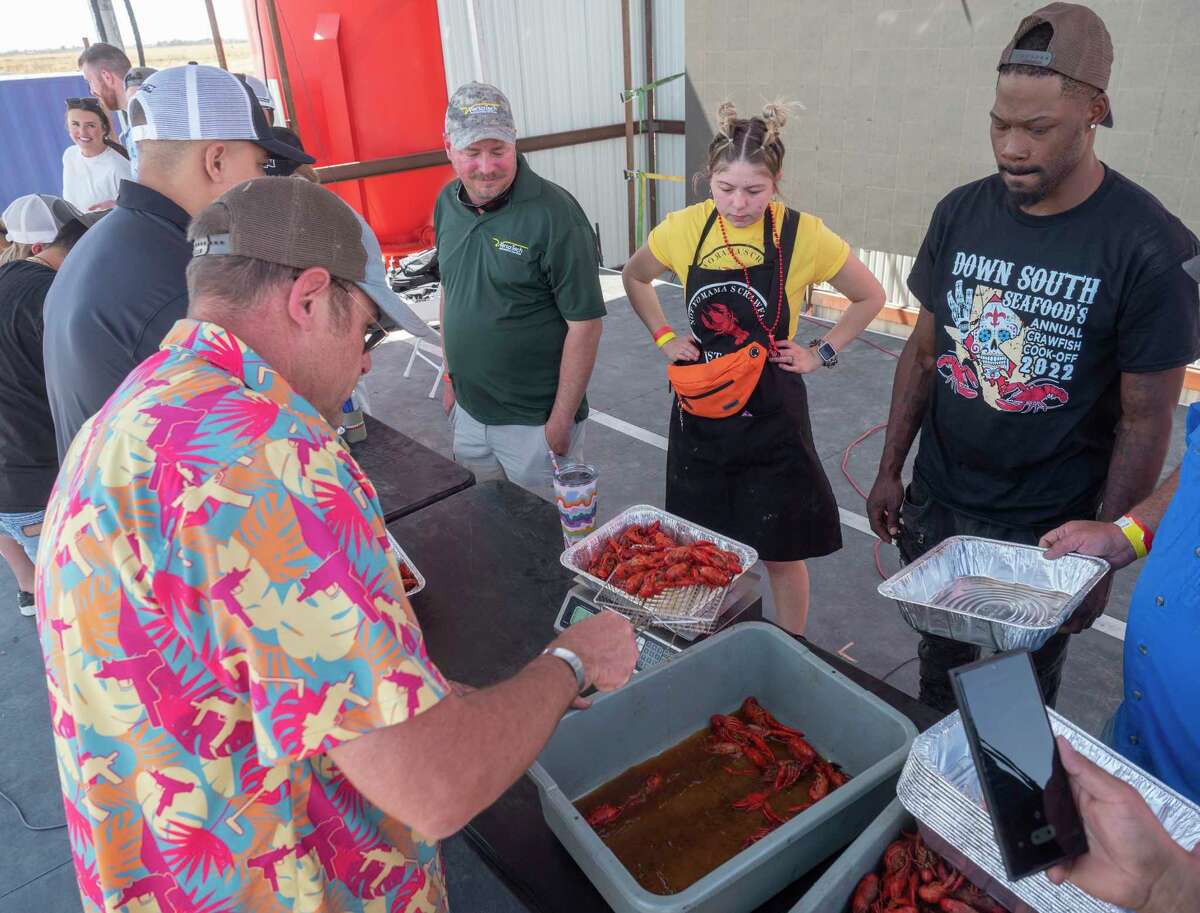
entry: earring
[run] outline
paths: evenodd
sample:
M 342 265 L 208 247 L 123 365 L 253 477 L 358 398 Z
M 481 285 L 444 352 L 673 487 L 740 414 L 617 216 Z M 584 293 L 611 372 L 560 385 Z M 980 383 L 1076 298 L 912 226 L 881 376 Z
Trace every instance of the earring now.
M 1089 125 L 1089 129 L 1094 130 L 1098 127 L 1096 123 L 1093 123 Z

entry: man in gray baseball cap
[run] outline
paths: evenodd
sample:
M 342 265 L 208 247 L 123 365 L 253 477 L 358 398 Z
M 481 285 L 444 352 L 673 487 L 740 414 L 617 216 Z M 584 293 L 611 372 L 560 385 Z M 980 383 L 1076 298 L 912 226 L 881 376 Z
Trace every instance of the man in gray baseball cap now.
M 118 712 L 144 726 L 131 737 L 142 744 L 169 744 L 171 781 L 195 784 L 193 807 L 236 809 L 212 838 L 241 860 L 201 887 L 210 909 L 294 910 L 296 871 L 317 872 L 302 888 L 311 909 L 448 910 L 438 841 L 462 827 L 523 775 L 584 687 L 613 690 L 628 681 L 637 657 L 631 626 L 614 612 L 572 626 L 511 678 L 467 694 L 451 688 L 430 657 L 409 604 L 373 486 L 335 431 L 342 403 L 371 362 L 370 348 L 395 305 L 372 232 L 341 198 L 308 181 L 273 176 L 237 185 L 195 217 L 188 233 L 196 253 L 188 268 L 189 312 L 84 428 L 67 456 L 44 530 L 47 556 L 87 549 L 86 574 L 71 561 L 52 562 L 38 588 L 47 676 L 65 719 L 106 719 Z M 140 778 L 129 774 L 113 785 L 111 806 L 129 809 L 130 826 L 155 853 L 154 811 Z M 102 894 L 112 909 L 139 892 L 136 875 L 108 865 L 93 878 L 90 897 Z M 150 687 L 74 688 L 67 676 L 76 668 L 100 670 L 100 678 L 150 677 Z M 98 854 L 112 854 L 118 834 L 91 816 L 84 802 L 79 823 Z M 79 724 L 64 736 L 70 757 L 99 751 L 97 727 Z M 120 613 L 120 630 L 97 648 L 84 619 Z M 161 685 L 185 681 L 195 700 L 166 713 Z M 265 771 L 267 777 L 212 776 L 214 761 L 230 757 L 238 770 Z M 63 773 L 68 804 L 81 795 L 76 773 Z M 78 514 L 100 509 L 103 520 L 81 533 Z M 330 834 L 344 864 L 328 865 Z M 180 879 L 177 896 L 197 904 Z M 246 827 L 228 826 L 240 814 Z
M 551 452 L 570 461 L 581 461 L 587 404 L 585 395 L 606 313 L 600 288 L 595 238 L 588 218 L 568 191 L 536 175 L 516 148 L 516 129 L 509 99 L 495 86 L 473 82 L 460 87 L 450 99 L 445 118 L 445 149 L 458 178 L 439 195 L 434 218 L 443 290 L 442 323 L 447 370 L 443 401 L 454 427 L 454 459 L 473 470 L 479 479 L 506 478 L 548 497 L 552 480 Z

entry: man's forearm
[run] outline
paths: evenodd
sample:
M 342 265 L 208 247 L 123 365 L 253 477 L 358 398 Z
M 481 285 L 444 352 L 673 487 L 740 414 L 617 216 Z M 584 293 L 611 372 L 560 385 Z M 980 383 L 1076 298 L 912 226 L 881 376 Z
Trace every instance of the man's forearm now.
M 1147 526 L 1151 532 L 1156 532 L 1178 487 L 1182 467 L 1177 467 L 1165 481 L 1144 500 L 1126 512 L 1136 517 L 1138 521 Z
M 516 676 L 493 687 L 473 692 L 460 699 L 464 705 L 443 737 L 445 751 L 434 755 L 448 760 L 468 755 L 470 760 L 463 764 L 462 776 L 452 776 L 444 779 L 463 799 L 458 813 L 464 823 L 494 802 L 535 760 L 576 695 L 576 680 L 570 667 L 558 657 L 546 655 L 537 658 Z
M 933 359 L 921 352 L 913 338 L 903 349 L 895 374 L 884 446 L 880 464 L 880 474 L 899 476 L 908 453 L 919 430 L 929 404 L 934 367 Z
M 569 326 L 563 349 L 560 366 L 558 389 L 550 416 L 573 421 L 586 392 L 594 366 L 602 330 L 602 320 L 596 319 Z
M 449 375 L 450 371 L 446 349 L 445 326 L 445 319 L 444 315 L 445 307 L 445 292 L 443 287 L 439 286 L 438 295 L 438 331 L 442 338 L 443 375 Z
M 497 685 L 461 696 L 452 695 L 407 722 L 369 733 L 330 751 L 335 762 L 373 805 L 430 837 L 440 839 L 454 832 L 498 798 L 532 763 L 576 695 L 576 679 L 570 667 L 556 656 L 542 655 L 513 677 Z
M 1103 521 L 1115 520 L 1146 499 L 1154 491 L 1164 464 L 1169 442 L 1174 409 L 1182 383 L 1183 369 L 1140 375 L 1123 374 L 1121 381 L 1121 399 L 1122 413 L 1110 462 L 1099 517 Z

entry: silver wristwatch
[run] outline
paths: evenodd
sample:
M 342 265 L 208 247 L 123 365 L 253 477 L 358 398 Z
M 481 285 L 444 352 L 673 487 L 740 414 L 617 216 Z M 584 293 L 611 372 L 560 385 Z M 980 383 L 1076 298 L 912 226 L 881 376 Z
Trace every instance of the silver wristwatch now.
M 809 348 L 816 348 L 816 353 L 825 367 L 832 368 L 838 364 L 838 354 L 831 344 L 822 337 L 814 339 L 809 342 Z
M 586 684 L 586 675 L 582 661 L 573 651 L 562 647 L 552 647 L 544 650 L 542 655 L 552 655 L 564 661 L 572 670 L 576 679 L 577 693 L 581 693 L 584 689 Z

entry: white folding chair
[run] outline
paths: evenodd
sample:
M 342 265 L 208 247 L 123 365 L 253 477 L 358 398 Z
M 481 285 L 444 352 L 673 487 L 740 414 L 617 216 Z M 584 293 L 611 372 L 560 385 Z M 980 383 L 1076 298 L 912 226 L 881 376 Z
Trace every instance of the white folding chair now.
M 418 359 L 435 369 L 435 376 L 427 398 L 435 398 L 444 368 L 442 347 L 415 335 L 410 340 L 412 348 L 403 376 L 407 378 L 411 376 L 412 370 Z M 413 295 L 405 292 L 397 292 L 398 296 L 404 304 L 432 330 L 431 335 L 440 340 L 440 334 L 433 329 L 440 330 L 439 309 L 441 290 L 440 285 L 431 293 Z M 423 291 L 428 287 L 420 287 L 412 291 Z

